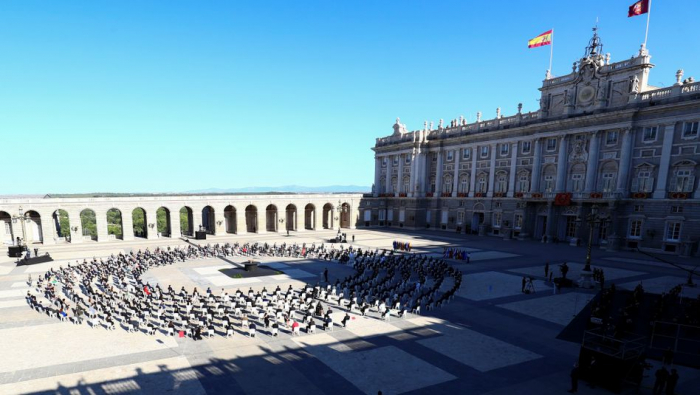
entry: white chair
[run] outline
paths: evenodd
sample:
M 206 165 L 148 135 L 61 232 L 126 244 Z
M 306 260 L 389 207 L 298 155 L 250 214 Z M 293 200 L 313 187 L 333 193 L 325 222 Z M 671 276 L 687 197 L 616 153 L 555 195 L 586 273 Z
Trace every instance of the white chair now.
M 215 332 L 213 329 L 208 329 L 207 334 L 208 337 L 210 338 L 214 336 Z
M 420 315 L 420 310 L 421 308 L 419 304 L 418 306 L 417 306 L 413 309 L 412 313 L 416 315 Z
M 278 328 L 272 328 L 272 336 L 274 337 L 278 336 Z
M 295 336 L 300 336 L 300 331 L 299 326 L 295 327 L 294 326 L 292 334 Z
M 228 338 L 234 335 L 234 330 L 232 328 L 228 328 L 230 329 L 227 329 L 226 337 Z
M 248 330 L 249 337 L 255 337 L 255 332 L 256 332 L 255 328 L 249 328 L 249 332 Z
M 170 327 L 169 327 L 167 332 L 168 336 L 174 336 L 174 328 Z
M 315 333 L 316 331 L 316 325 L 314 324 L 315 325 L 311 325 L 308 330 L 308 333 Z

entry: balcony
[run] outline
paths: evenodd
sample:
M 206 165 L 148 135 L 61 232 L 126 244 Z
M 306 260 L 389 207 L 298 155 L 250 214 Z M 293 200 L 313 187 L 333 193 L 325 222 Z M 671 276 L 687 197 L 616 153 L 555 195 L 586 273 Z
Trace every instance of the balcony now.
M 677 199 L 679 200 L 686 199 L 690 198 L 691 194 L 692 193 L 686 192 L 668 192 L 666 196 L 670 199 Z

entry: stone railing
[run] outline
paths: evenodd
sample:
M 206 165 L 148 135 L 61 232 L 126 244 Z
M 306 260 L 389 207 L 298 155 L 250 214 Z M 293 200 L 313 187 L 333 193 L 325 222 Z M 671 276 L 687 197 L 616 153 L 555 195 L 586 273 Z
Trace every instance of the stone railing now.
M 547 80 L 545 80 L 544 85 L 545 86 L 550 86 L 559 84 L 571 81 L 575 78 L 576 74 L 575 73 L 571 73 L 571 74 L 560 77 L 554 78 Z
M 638 100 L 642 102 L 654 100 L 659 100 L 673 97 L 677 97 L 690 94 L 695 94 L 700 93 L 700 81 L 694 83 L 679 85 L 652 90 L 644 92 L 640 95 Z

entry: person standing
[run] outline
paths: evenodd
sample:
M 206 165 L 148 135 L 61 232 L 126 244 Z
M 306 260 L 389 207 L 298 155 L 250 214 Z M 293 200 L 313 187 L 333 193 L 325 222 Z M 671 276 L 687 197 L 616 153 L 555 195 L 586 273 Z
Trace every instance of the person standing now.
M 676 369 L 672 369 L 670 375 L 667 380 L 666 387 L 666 394 L 669 395 L 673 395 L 675 394 L 675 390 L 679 377 L 679 376 Z
M 545 265 L 544 271 L 545 273 L 545 278 L 547 278 L 549 274 L 549 263 L 548 261 Z
M 653 394 L 658 395 L 662 394 L 666 386 L 667 380 L 669 377 L 669 372 L 663 366 L 655 372 L 655 383 L 653 389 Z
M 579 369 L 578 363 L 575 363 L 570 373 L 571 383 L 571 389 L 567 391 L 570 393 L 575 393 L 578 391 Z
M 525 292 L 526 280 L 526 279 L 523 275 L 521 283 L 521 293 L 524 293 Z
M 324 273 L 324 278 L 326 283 L 330 282 L 329 281 L 328 274 L 328 270 L 329 269 L 325 268 Z
M 352 241 L 354 244 L 355 240 L 355 236 L 353 233 L 352 237 Z

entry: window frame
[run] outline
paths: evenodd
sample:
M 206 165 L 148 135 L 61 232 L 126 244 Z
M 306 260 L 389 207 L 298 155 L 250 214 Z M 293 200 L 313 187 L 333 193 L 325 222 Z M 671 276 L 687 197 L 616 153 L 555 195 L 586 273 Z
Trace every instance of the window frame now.
M 605 146 L 613 146 L 618 144 L 619 140 L 619 131 L 617 130 L 610 130 L 606 132 Z M 610 136 L 615 136 L 614 141 L 610 141 Z
M 558 143 L 556 138 L 548 138 L 546 142 L 546 151 L 549 152 L 553 152 L 557 150 Z M 550 142 L 554 142 L 553 146 L 551 148 L 550 146 Z
M 664 240 L 667 242 L 680 242 L 681 238 L 682 226 L 682 222 L 675 220 L 666 221 L 666 225 L 664 231 Z M 669 237 L 669 232 L 673 232 L 671 236 L 676 236 L 673 238 Z M 673 229 L 670 227 L 673 226 Z
M 700 121 L 687 121 L 683 123 L 681 135 L 683 139 L 693 139 L 697 138 L 700 133 Z M 687 134 L 687 126 L 691 124 L 690 130 L 694 129 L 694 133 L 692 134 Z M 696 125 L 693 129 L 692 125 Z
M 521 153 L 525 155 L 525 154 L 529 154 L 531 153 L 532 145 L 531 141 L 523 141 L 521 145 Z M 527 150 L 525 150 L 526 144 L 527 146 Z
M 633 218 L 629 220 L 628 233 L 628 238 L 633 239 L 642 239 L 644 220 L 639 218 Z
M 481 158 L 485 158 L 489 156 L 490 151 L 490 147 L 488 146 L 481 146 L 480 152 L 480 156 Z

